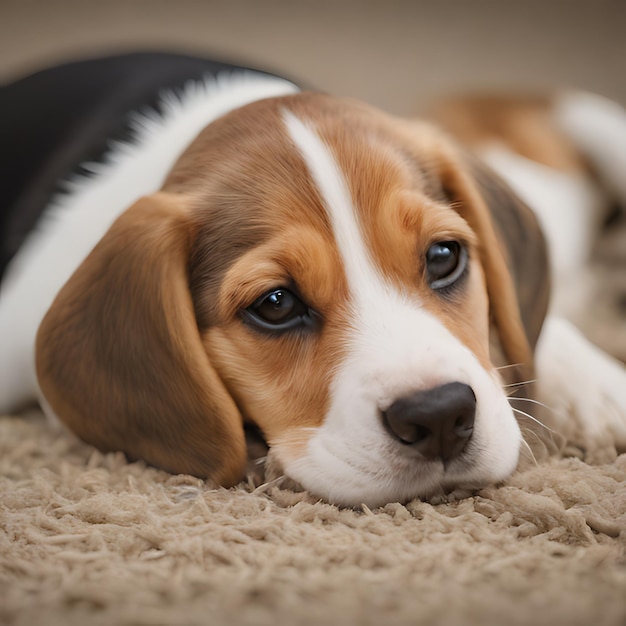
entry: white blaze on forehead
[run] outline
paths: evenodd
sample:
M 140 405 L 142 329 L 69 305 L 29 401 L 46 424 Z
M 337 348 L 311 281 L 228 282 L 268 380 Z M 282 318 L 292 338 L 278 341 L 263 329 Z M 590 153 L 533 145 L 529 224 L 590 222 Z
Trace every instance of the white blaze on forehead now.
M 289 111 L 284 111 L 284 119 L 290 135 L 305 162 L 322 199 L 323 204 L 332 226 L 334 236 L 343 261 L 349 288 L 354 299 L 362 301 L 366 296 L 367 286 L 376 285 L 379 294 L 385 288 L 383 279 L 374 268 L 373 262 L 365 244 L 361 227 L 358 221 L 351 194 L 343 174 L 329 148 L 311 126 L 304 123 Z

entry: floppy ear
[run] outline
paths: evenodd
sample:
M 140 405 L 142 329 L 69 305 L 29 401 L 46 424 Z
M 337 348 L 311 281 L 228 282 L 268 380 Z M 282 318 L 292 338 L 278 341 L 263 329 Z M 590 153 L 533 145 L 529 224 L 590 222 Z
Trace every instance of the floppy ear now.
M 544 241 L 534 216 L 503 182 L 485 168 L 479 170 L 477 165 L 459 164 L 459 159 L 445 153 L 439 161 L 441 180 L 456 209 L 478 236 L 480 244 L 479 251 L 486 280 L 492 318 L 497 330 L 501 347 L 508 364 L 516 365 L 520 379 L 529 382 L 534 378 L 533 348 L 537 340 L 547 305 L 547 289 L 541 286 L 539 279 L 546 285 L 547 262 Z M 543 261 L 543 272 L 532 279 L 523 272 L 530 273 L 531 265 Z M 507 222 L 511 222 L 504 233 L 501 226 Z M 518 251 L 513 254 L 509 252 L 511 244 Z
M 242 478 L 246 455 L 243 421 L 236 406 L 209 361 L 201 343 L 188 284 L 187 267 L 194 231 L 182 196 L 160 192 L 140 200 L 125 212 L 115 223 L 59 293 L 39 328 L 36 345 L 37 374 L 43 395 L 57 416 L 81 438 L 105 451 L 117 449 L 174 473 L 188 473 L 211 479 L 228 487 Z
M 496 173 L 477 160 L 470 160 L 469 165 L 472 176 L 489 210 L 500 241 L 503 245 L 503 252 L 514 283 L 522 322 L 530 347 L 534 350 L 548 310 L 551 282 L 550 277 L 548 251 L 545 237 L 535 214 Z

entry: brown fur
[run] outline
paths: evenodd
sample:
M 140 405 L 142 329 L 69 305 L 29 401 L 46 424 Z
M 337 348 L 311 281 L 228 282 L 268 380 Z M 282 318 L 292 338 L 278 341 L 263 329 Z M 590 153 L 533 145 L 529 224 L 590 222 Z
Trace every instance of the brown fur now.
M 452 97 L 435 105 L 429 113 L 431 118 L 449 131 L 465 145 L 474 149 L 492 142 L 505 144 L 514 152 L 543 165 L 566 172 L 577 173 L 586 171 L 587 165 L 576 148 L 566 136 L 559 132 L 551 117 L 552 98 L 548 96 L 516 95 L 484 95 Z
M 307 429 L 321 425 L 327 408 L 331 378 L 345 351 L 344 340 L 350 320 L 347 282 L 325 210 L 303 162 L 281 123 L 283 107 L 315 125 L 345 171 L 373 258 L 385 276 L 422 301 L 490 370 L 489 321 L 494 320 L 508 362 L 526 368 L 523 378 L 530 376 L 535 328 L 524 328 L 513 282 L 480 185 L 475 182 L 464 154 L 430 126 L 398 120 L 361 104 L 314 94 L 303 94 L 245 106 L 206 127 L 169 175 L 162 192 L 137 203 L 122 215 L 58 295 L 41 326 L 37 346 L 37 366 L 41 387 L 53 410 L 83 439 L 103 449 L 117 449 L 175 472 L 189 472 L 230 486 L 242 476 L 245 461 L 244 420 L 258 425 L 270 443 L 289 440 L 294 453 L 307 437 Z M 256 329 L 243 321 L 240 312 L 271 288 L 294 286 L 321 318 L 319 328 L 277 335 Z M 470 247 L 471 271 L 466 286 L 448 301 L 431 292 L 425 279 L 424 254 L 433 242 L 456 238 Z M 524 222 L 530 247 L 543 245 L 532 224 Z

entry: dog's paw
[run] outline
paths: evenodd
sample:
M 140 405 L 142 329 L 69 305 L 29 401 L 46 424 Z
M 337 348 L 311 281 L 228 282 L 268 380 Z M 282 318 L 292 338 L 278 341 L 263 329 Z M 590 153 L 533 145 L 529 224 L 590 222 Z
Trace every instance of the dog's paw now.
M 584 450 L 586 460 L 598 463 L 611 461 L 617 452 L 626 451 L 626 367 L 593 345 L 570 323 L 562 319 L 549 317 L 546 321 L 537 350 L 537 383 L 541 399 L 550 409 L 549 425 L 569 442 Z

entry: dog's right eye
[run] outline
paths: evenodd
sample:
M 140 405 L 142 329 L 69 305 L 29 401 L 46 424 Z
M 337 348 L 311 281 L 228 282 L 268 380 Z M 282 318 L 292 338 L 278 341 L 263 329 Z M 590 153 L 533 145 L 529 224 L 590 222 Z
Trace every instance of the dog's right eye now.
M 263 330 L 278 331 L 293 329 L 299 326 L 312 326 L 314 313 L 303 301 L 290 290 L 283 288 L 278 288 L 265 293 L 251 305 L 241 312 L 244 320 L 255 325 Z

